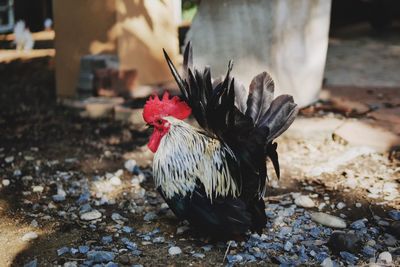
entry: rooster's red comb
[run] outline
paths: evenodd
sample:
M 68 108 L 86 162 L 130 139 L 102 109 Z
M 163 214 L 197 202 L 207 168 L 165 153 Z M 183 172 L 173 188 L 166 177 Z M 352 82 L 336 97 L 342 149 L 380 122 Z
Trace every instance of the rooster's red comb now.
M 175 96 L 170 99 L 169 96 L 169 92 L 165 91 L 161 100 L 157 95 L 152 96 L 149 98 L 144 106 L 143 115 L 144 120 L 148 123 L 151 124 L 162 117 L 171 116 L 176 118 L 182 120 L 188 117 L 191 113 L 191 108 L 184 102 L 180 100 L 178 96 Z

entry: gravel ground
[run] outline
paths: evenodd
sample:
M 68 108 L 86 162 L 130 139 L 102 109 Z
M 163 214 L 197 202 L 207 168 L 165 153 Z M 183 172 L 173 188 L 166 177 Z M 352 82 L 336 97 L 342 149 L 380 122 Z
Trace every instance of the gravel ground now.
M 278 182 L 271 173 L 269 196 L 265 198 L 267 215 L 270 219 L 262 235 L 248 235 L 244 240 L 212 243 L 192 232 L 184 222 L 178 222 L 161 198 L 154 190 L 150 165 L 151 157 L 145 146 L 149 132 L 139 130 L 130 125 L 106 119 L 94 120 L 82 118 L 74 110 L 58 107 L 50 96 L 47 101 L 41 99 L 14 108 L 9 102 L 7 110 L 2 110 L 0 125 L 0 241 L 4 246 L 0 253 L 0 266 L 111 266 L 182 266 L 283 265 L 312 265 L 337 266 L 377 264 L 391 266 L 400 265 L 398 242 L 400 235 L 400 221 L 398 184 L 400 180 L 400 163 L 396 160 L 388 161 L 388 155 L 378 154 L 367 149 L 350 147 L 331 137 L 295 137 L 289 134 L 279 140 L 282 177 Z M 2 77 L 3 84 L 16 83 L 21 95 L 35 99 L 36 91 L 30 89 L 31 83 L 40 91 L 50 90 L 48 76 L 33 74 L 22 81 L 15 78 L 15 70 L 9 66 L 5 68 L 10 72 Z M 32 64 L 50 73 L 46 60 L 14 64 L 15 69 Z M 324 117 L 341 116 L 327 112 L 317 116 Z M 0 99 L 8 99 L 4 93 Z

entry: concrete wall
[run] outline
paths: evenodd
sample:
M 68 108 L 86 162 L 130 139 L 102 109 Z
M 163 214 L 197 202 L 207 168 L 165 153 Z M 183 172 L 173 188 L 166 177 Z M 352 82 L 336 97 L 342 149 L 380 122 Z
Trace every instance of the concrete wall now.
M 115 0 L 103 0 L 99 1 L 93 0 L 69 0 L 67 1 L 53 0 L 53 11 L 55 23 L 54 25 L 56 34 L 55 40 L 56 56 L 56 77 L 57 95 L 61 97 L 72 96 L 75 94 L 78 78 L 80 59 L 83 55 L 96 53 L 96 44 L 100 42 L 108 42 L 108 32 L 115 23 Z M 109 46 L 107 50 L 102 50 L 101 52 L 116 53 L 116 43 Z
M 164 61 L 162 50 L 163 46 L 174 59 L 178 53 L 177 26 L 172 12 L 173 6 L 168 0 L 70 0 L 66 1 L 60 0 L 53 0 L 53 8 L 56 36 L 55 40 L 56 54 L 56 76 L 57 94 L 61 97 L 67 97 L 75 95 L 78 78 L 80 59 L 83 55 L 92 54 L 105 54 L 109 53 L 118 55 L 121 68 L 126 69 L 135 68 L 138 72 L 138 82 L 144 84 L 155 84 L 171 80 L 171 76 Z

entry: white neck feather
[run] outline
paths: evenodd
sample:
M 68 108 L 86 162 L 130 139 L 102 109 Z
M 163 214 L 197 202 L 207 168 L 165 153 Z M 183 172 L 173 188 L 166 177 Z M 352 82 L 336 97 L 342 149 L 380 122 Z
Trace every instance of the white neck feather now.
M 161 187 L 166 197 L 170 198 L 176 195 L 184 196 L 189 193 L 193 192 L 197 182 L 203 183 L 207 196 L 211 199 L 217 196 L 225 196 L 230 195 L 236 197 L 238 194 L 238 188 L 231 175 L 226 160 L 227 156 L 235 158 L 233 152 L 226 146 L 222 145 L 220 141 L 209 137 L 200 133 L 197 129 L 182 121 L 171 117 L 165 117 L 171 124 L 169 131 L 162 139 L 155 155 L 153 165 L 154 180 L 157 187 Z

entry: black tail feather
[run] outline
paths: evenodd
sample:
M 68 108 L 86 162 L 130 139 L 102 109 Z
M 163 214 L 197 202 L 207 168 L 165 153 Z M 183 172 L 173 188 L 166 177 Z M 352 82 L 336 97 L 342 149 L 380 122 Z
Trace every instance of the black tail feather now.
M 266 126 L 270 129 L 267 142 L 270 142 L 279 136 L 288 129 L 295 119 L 299 109 L 295 103 L 292 96 L 286 95 L 281 95 L 274 99 L 271 104 L 270 107 L 263 117 L 260 119 L 259 124 L 260 127 Z

